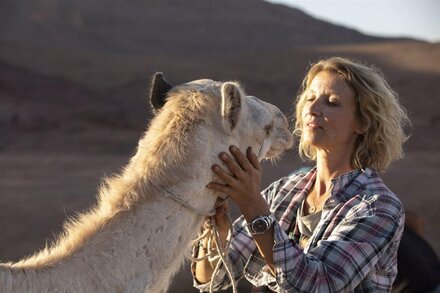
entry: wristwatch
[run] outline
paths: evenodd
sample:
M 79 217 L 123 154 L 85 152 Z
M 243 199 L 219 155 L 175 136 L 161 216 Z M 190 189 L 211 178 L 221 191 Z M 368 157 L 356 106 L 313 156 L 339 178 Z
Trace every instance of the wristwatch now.
M 248 231 L 252 234 L 262 234 L 266 232 L 271 226 L 276 219 L 275 218 L 272 214 L 268 215 L 261 215 L 259 216 L 251 222 L 247 224 Z

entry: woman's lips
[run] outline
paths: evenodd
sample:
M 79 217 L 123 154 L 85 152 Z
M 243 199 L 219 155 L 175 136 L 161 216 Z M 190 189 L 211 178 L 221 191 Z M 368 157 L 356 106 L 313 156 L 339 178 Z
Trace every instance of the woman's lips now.
M 318 124 L 314 122 L 309 122 L 308 124 L 307 122 L 307 127 L 314 129 L 322 129 L 322 127 Z

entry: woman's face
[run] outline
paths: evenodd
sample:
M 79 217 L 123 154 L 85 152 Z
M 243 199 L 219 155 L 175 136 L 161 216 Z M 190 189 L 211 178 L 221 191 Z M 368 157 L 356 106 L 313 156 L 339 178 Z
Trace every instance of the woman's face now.
M 306 92 L 305 103 L 302 111 L 303 129 L 303 141 L 319 150 L 333 151 L 337 150 L 352 154 L 357 136 L 362 133 L 360 120 L 357 116 L 355 96 L 355 92 L 347 82 L 335 72 L 329 71 L 321 71 L 315 76 Z

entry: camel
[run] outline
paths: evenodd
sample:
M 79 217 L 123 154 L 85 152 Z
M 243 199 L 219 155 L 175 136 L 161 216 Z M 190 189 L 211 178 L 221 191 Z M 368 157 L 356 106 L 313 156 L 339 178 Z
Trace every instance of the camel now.
M 96 204 L 85 212 L 66 222 L 63 233 L 49 246 L 29 257 L 14 263 L 0 263 L 0 292 L 166 292 L 172 277 L 182 264 L 191 242 L 195 238 L 204 219 L 213 210 L 217 197 L 222 195 L 205 187 L 211 181 L 221 182 L 210 169 L 214 163 L 222 164 L 217 155 L 222 151 L 227 151 L 230 145 L 235 145 L 244 151 L 249 146 L 258 151 L 259 159 L 277 157 L 292 145 L 292 139 L 286 118 L 277 107 L 245 94 L 240 84 L 233 82 L 220 82 L 204 79 L 173 86 L 165 80 L 162 73 L 157 73 L 153 78 L 150 95 L 154 115 L 147 130 L 138 143 L 137 151 L 120 174 L 105 179 L 99 190 Z

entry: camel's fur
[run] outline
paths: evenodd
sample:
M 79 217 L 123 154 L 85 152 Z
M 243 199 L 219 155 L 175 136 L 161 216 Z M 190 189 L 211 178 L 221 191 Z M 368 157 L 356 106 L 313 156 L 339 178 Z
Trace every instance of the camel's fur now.
M 166 188 L 201 211 L 207 212 L 213 208 L 217 194 L 205 188 L 206 183 L 217 179 L 209 169 L 214 162 L 220 164 L 217 156 L 220 151 L 226 151 L 229 145 L 234 144 L 245 150 L 249 145 L 257 152 L 261 149 L 260 158 L 276 156 L 291 145 L 292 141 L 285 118 L 276 107 L 244 94 L 238 84 L 200 80 L 174 87 L 168 92 L 165 106 L 157 111 L 146 133 L 140 141 L 135 155 L 119 175 L 106 179 L 100 189 L 96 206 L 68 221 L 62 234 L 55 243 L 32 256 L 15 263 L 0 264 L 0 287 L 3 292 L 161 292 L 167 289 L 171 276 L 177 271 L 190 241 L 196 234 L 204 217 L 163 196 L 161 188 Z

